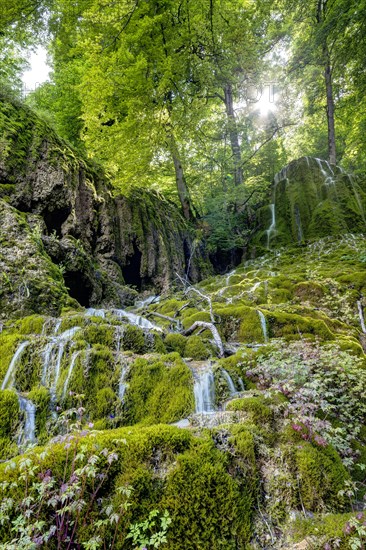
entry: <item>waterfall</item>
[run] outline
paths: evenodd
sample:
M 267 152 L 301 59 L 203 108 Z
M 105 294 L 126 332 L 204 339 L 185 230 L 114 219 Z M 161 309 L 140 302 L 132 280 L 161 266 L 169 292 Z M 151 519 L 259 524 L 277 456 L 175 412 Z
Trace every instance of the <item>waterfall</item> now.
M 210 366 L 203 369 L 197 369 L 193 370 L 194 378 L 195 413 L 199 414 L 207 414 L 215 411 L 215 383 L 212 369 Z
M 161 296 L 153 295 L 141 300 L 136 301 L 135 306 L 135 308 L 140 309 L 141 309 L 153 303 L 159 303 L 160 297 Z
M 124 364 L 122 367 L 121 372 L 119 383 L 119 391 L 118 393 L 120 401 L 123 403 L 125 394 L 126 392 L 127 386 L 126 382 L 125 382 L 128 371 L 128 365 Z
M 238 392 L 235 387 L 234 383 L 231 377 L 228 372 L 224 369 L 221 369 L 221 371 L 222 375 L 226 382 L 230 393 L 231 398 L 232 397 L 238 393 Z
M 35 423 L 36 407 L 34 403 L 28 399 L 20 395 L 18 395 L 20 409 L 24 414 L 25 418 L 24 423 L 24 427 L 18 441 L 18 446 L 26 446 L 30 444 L 34 444 L 36 441 L 35 433 L 36 429 Z
M 265 344 L 266 343 L 268 342 L 268 335 L 266 319 L 263 313 L 259 310 L 257 310 L 257 312 L 259 316 L 262 329 L 262 331 Z
M 146 318 L 128 311 L 121 309 L 115 309 L 111 311 L 115 315 L 120 319 L 126 318 L 132 325 L 138 326 L 145 329 L 163 331 L 160 327 L 152 323 Z
M 270 247 L 270 243 L 271 235 L 275 232 L 276 228 L 275 206 L 275 205 L 273 203 L 269 205 L 271 214 L 271 222 L 270 227 L 266 230 L 267 236 L 267 249 L 271 248 Z
M 62 394 L 62 399 L 63 401 L 66 397 L 67 389 L 73 372 L 76 361 L 81 352 L 82 351 L 77 351 L 72 354 L 72 356 L 71 361 L 65 381 Z
M 104 319 L 105 317 L 105 311 L 104 309 L 100 309 L 88 308 L 85 314 L 88 316 L 92 316 L 99 317 Z
M 65 349 L 66 343 L 72 339 L 76 332 L 80 330 L 80 327 L 74 327 L 67 330 L 60 335 L 51 337 L 51 339 L 46 346 L 43 352 L 43 367 L 41 385 L 50 387 L 54 395 L 55 395 L 60 372 L 63 355 Z M 53 381 L 51 381 L 53 376 Z
M 361 327 L 364 334 L 366 333 L 366 329 L 364 316 L 363 309 L 361 301 L 357 301 L 357 303 L 359 315 Z
M 25 348 L 29 345 L 29 341 L 24 341 L 26 342 L 21 343 L 14 355 L 11 361 L 4 379 L 1 388 L 3 390 L 10 388 L 14 385 L 15 380 L 16 368 L 19 360 Z
M 117 354 L 120 353 L 122 341 L 125 329 L 123 325 L 118 325 L 120 326 L 116 326 L 115 334 L 116 350 Z

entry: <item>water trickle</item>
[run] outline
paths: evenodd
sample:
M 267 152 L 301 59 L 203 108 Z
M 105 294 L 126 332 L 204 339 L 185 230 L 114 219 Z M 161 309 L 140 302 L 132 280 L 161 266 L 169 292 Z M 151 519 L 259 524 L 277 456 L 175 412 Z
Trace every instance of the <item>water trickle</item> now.
M 115 309 L 111 312 L 120 319 L 126 318 L 132 325 L 138 326 L 145 329 L 163 331 L 160 327 L 152 323 L 146 318 L 131 312 L 121 309 Z
M 360 320 L 361 328 L 363 333 L 366 333 L 366 329 L 364 315 L 363 309 L 361 301 L 357 301 L 358 311 Z
M 136 301 L 135 306 L 137 309 L 141 309 L 153 303 L 159 303 L 160 299 L 160 296 L 152 295 L 142 300 Z
M 50 387 L 54 397 L 55 395 L 60 372 L 63 355 L 67 342 L 71 340 L 76 333 L 81 327 L 74 327 L 64 332 L 60 335 L 51 337 L 51 339 L 44 348 L 43 354 L 43 367 L 41 383 L 43 386 Z
M 104 319 L 105 317 L 105 310 L 103 309 L 88 308 L 85 313 L 87 316 L 91 316 L 100 317 Z
M 198 414 L 207 414 L 215 411 L 215 384 L 213 372 L 211 366 L 201 368 L 193 369 L 194 382 L 195 412 Z
M 18 441 L 18 445 L 22 447 L 32 444 L 36 442 L 35 430 L 36 430 L 35 422 L 36 408 L 35 404 L 31 401 L 20 395 L 18 395 L 20 409 L 24 414 L 25 418 L 24 422 L 24 426 Z
M 224 369 L 221 369 L 221 373 L 227 384 L 229 392 L 231 397 L 235 396 L 238 392 L 235 387 L 234 383 L 231 377 L 228 372 Z
M 81 352 L 82 351 L 77 351 L 72 354 L 72 356 L 68 371 L 65 381 L 62 394 L 62 399 L 63 401 L 66 397 L 68 387 L 75 365 L 76 361 Z
M 123 336 L 125 331 L 125 327 L 122 325 L 118 325 L 120 326 L 116 326 L 115 331 L 115 338 L 116 350 L 117 354 L 120 353 Z
M 128 366 L 127 364 L 123 364 L 121 369 L 121 373 L 119 383 L 119 391 L 118 393 L 120 401 L 123 403 L 125 394 L 127 389 L 126 377 L 127 377 L 128 370 Z
M 268 341 L 268 335 L 266 319 L 263 313 L 259 310 L 257 310 L 257 312 L 259 316 L 262 330 L 264 341 L 266 344 Z
M 17 349 L 11 361 L 4 379 L 0 390 L 10 389 L 9 388 L 13 387 L 15 380 L 16 368 L 21 357 L 26 347 L 29 345 L 29 341 L 24 341 L 26 342 L 21 343 Z
M 241 377 L 240 378 L 239 376 L 238 381 L 240 388 L 241 391 L 245 391 L 245 386 L 243 381 Z
M 273 233 L 275 233 L 276 229 L 276 225 L 275 208 L 275 204 L 270 204 L 269 207 L 270 207 L 271 217 L 271 222 L 270 227 L 266 230 L 267 238 L 267 249 L 271 248 L 270 247 L 270 240 Z

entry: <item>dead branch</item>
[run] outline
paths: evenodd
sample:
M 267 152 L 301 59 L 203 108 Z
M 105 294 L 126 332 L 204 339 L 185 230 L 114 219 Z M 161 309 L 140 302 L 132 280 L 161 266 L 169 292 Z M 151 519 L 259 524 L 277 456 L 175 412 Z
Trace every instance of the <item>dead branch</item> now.
M 182 332 L 183 336 L 188 336 L 194 332 L 198 327 L 203 328 L 211 331 L 214 341 L 219 351 L 219 358 L 224 357 L 224 348 L 222 340 L 216 327 L 213 323 L 210 323 L 202 321 L 196 321 L 187 329 Z

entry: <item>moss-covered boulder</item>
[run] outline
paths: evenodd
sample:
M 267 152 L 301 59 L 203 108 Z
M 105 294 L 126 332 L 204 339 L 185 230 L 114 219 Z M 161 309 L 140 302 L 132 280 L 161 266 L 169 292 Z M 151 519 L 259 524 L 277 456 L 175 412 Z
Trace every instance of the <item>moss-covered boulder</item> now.
M 357 233 L 364 232 L 366 225 L 366 195 L 365 182 L 354 178 L 338 166 L 331 166 L 324 160 L 307 157 L 303 157 L 293 161 L 279 172 L 275 177 L 272 195 L 272 204 L 263 208 L 259 215 L 262 226 L 262 230 L 256 239 L 257 244 L 265 248 L 275 248 L 281 245 L 293 243 L 302 243 L 307 240 L 350 232 Z

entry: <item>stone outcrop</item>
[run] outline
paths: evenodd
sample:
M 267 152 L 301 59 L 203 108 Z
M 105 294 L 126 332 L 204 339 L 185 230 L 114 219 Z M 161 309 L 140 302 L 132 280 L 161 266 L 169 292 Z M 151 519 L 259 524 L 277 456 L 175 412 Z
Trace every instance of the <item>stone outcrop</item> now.
M 293 161 L 281 170 L 275 177 L 272 193 L 271 204 L 263 208 L 260 213 L 261 230 L 256 239 L 256 244 L 264 248 L 274 248 L 287 244 L 296 243 L 300 244 L 306 241 L 327 236 L 351 233 L 363 233 L 366 228 L 366 191 L 364 183 L 358 180 L 338 166 L 330 166 L 327 161 L 308 157 L 303 157 Z
M 84 306 L 100 304 L 119 306 L 132 303 L 137 291 L 152 290 L 163 293 L 175 280 L 176 273 L 196 281 L 209 273 L 209 265 L 204 250 L 194 246 L 193 238 L 183 218 L 175 205 L 156 194 L 145 191 L 135 191 L 129 196 L 114 196 L 112 185 L 98 167 L 86 162 L 27 107 L 5 98 L 1 98 L 0 117 L 0 196 L 21 212 L 39 215 L 43 246 L 54 263 L 61 266 L 66 284 L 72 297 Z

